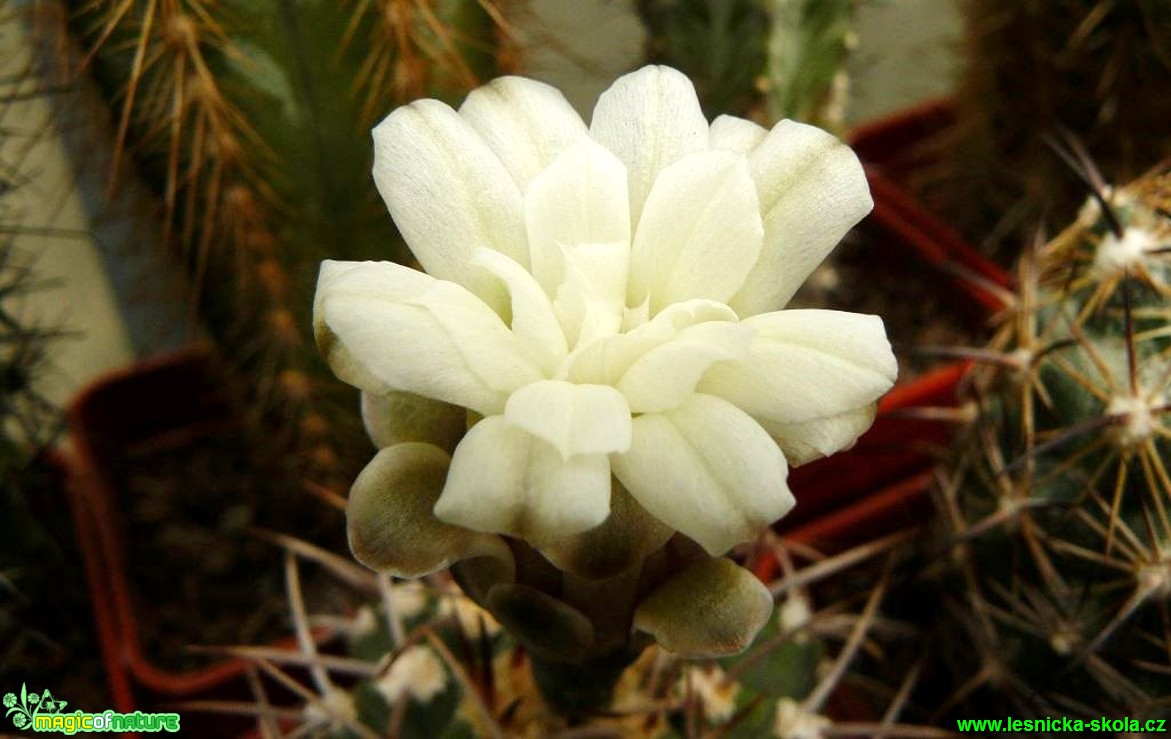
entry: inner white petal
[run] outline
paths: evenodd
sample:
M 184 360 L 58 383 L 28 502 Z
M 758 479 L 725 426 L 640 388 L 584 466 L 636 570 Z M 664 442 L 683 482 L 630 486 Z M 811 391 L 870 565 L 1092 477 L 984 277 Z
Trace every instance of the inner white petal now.
M 566 339 L 552 304 L 543 290 L 530 273 L 505 255 L 486 249 L 480 249 L 475 252 L 471 263 L 485 268 L 504 282 L 511 298 L 511 329 L 547 375 L 551 375 L 560 365 L 568 351 Z
M 635 413 L 660 412 L 680 406 L 695 392 L 695 388 L 707 370 L 718 362 L 746 357 L 754 331 L 749 326 L 728 322 L 707 322 L 684 329 L 674 338 L 649 351 L 631 364 L 617 385 L 624 395 Z
M 670 304 L 693 298 L 704 298 L 726 303 L 740 288 L 758 258 L 764 233 L 756 191 L 745 156 L 728 151 L 703 151 L 683 157 L 660 173 L 647 197 L 632 246 L 630 278 L 627 295 L 627 306 L 639 306 L 649 295 L 651 315 Z
M 564 333 L 571 347 L 594 337 L 617 332 L 621 325 L 629 260 L 630 226 L 625 167 L 606 149 L 591 141 L 582 141 L 563 152 L 552 164 L 533 179 L 525 195 L 525 216 L 533 274 L 553 302 Z
M 435 515 L 441 520 L 474 530 L 513 535 L 537 544 L 580 533 L 601 524 L 609 513 L 611 478 L 608 455 L 602 454 L 582 454 L 565 461 L 553 446 L 512 424 L 501 415 L 483 419 L 470 429 L 455 451 L 443 491 L 434 508 Z
M 684 155 L 708 148 L 708 123 L 703 113 L 693 86 L 687 76 L 676 70 L 665 66 L 647 66 L 620 78 L 600 96 L 594 110 L 590 126 L 590 135 L 617 155 L 629 170 L 629 203 L 634 222 L 638 222 L 647 194 L 661 171 Z
M 577 384 L 563 381 L 552 380 L 534 383 L 518 390 L 507 401 L 504 417 L 514 425 L 553 445 L 565 460 L 580 454 L 602 454 L 624 451 L 629 448 L 631 440 L 631 412 L 626 400 L 617 389 L 606 385 Z
M 580 117 L 556 88 L 538 81 L 521 77 L 508 76 L 498 78 L 471 92 L 459 110 L 460 116 L 467 120 L 496 154 L 522 189 L 564 150 L 588 136 L 588 130 Z
M 709 300 L 692 300 L 670 306 L 649 321 L 630 328 L 626 333 L 602 337 L 586 342 L 581 342 L 568 356 L 556 375 L 557 379 L 566 379 L 574 382 L 602 384 L 616 386 L 633 363 L 645 354 L 671 340 L 690 327 L 709 322 L 721 322 L 736 323 L 736 313 L 724 305 Z

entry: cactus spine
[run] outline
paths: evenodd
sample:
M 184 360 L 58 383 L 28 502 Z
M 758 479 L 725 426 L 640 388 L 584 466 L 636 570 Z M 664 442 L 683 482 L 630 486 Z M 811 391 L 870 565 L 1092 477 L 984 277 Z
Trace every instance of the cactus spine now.
M 915 631 L 882 615 L 880 607 L 889 590 L 891 568 L 882 564 L 908 536 L 901 532 L 828 557 L 781 539 L 770 544 L 782 563 L 782 575 L 769 585 L 779 605 L 754 644 L 742 655 L 725 659 L 683 660 L 655 645 L 648 646 L 620 675 L 606 704 L 570 717 L 546 700 L 531 670 L 535 656 L 442 575 L 419 581 L 397 582 L 290 537 L 274 537 L 287 551 L 285 571 L 291 621 L 298 635 L 296 650 L 231 646 L 227 651 L 255 663 L 259 677 L 252 681 L 253 703 L 199 703 L 179 707 L 251 715 L 270 735 L 445 737 L 722 737 L 740 739 L 774 736 L 784 739 L 830 735 L 838 721 L 848 720 L 848 732 L 931 737 L 932 730 L 914 723 L 921 715 L 908 700 L 921 672 L 918 659 L 901 662 L 902 655 L 917 648 Z M 367 601 L 352 616 L 310 612 L 300 591 L 303 568 L 324 568 Z M 273 684 L 294 696 L 291 702 L 274 697 Z M 327 647 L 313 636 L 344 645 Z
M 998 252 L 1008 253 L 1042 216 L 1063 224 L 1073 217 L 1083 193 L 1082 184 L 1049 150 L 1045 138 L 1064 127 L 1081 139 L 1108 181 L 1128 182 L 1171 153 L 1171 100 L 1163 93 L 1171 73 L 1171 6 L 1158 0 L 966 0 L 960 4 L 965 23 L 963 50 L 965 59 L 957 95 L 957 138 L 950 143 L 955 153 L 949 207 L 957 227 L 981 239 L 999 232 Z
M 85 64 L 102 85 L 116 121 L 115 160 L 138 168 L 158 194 L 163 247 L 179 258 L 197 298 L 199 322 L 234 363 L 259 437 L 300 462 L 302 474 L 335 490 L 346 485 L 367 449 L 347 398 L 335 398 L 307 336 L 309 301 L 317 263 L 326 255 L 350 259 L 406 259 L 406 252 L 380 208 L 371 181 L 355 174 L 370 170 L 369 124 L 397 104 L 424 93 L 442 97 L 459 96 L 494 70 L 501 14 L 495 4 L 442 1 L 364 0 L 339 8 L 332 3 L 210 2 L 203 0 L 130 0 L 114 3 L 69 2 L 75 32 L 88 52 Z
M 945 474 L 939 498 L 955 583 L 951 614 L 966 636 L 947 641 L 968 646 L 955 666 L 970 679 L 950 697 L 955 701 L 998 696 L 1016 716 L 1043 716 L 1054 711 L 1086 718 L 1165 716 L 1171 689 L 1171 481 L 1166 460 L 1171 457 L 1171 260 L 1170 173 L 1161 169 L 1117 190 L 1103 186 L 1070 227 L 1021 261 L 1019 293 L 991 347 L 996 360 L 978 368 L 971 377 L 971 399 L 977 418 L 955 444 L 953 465 Z

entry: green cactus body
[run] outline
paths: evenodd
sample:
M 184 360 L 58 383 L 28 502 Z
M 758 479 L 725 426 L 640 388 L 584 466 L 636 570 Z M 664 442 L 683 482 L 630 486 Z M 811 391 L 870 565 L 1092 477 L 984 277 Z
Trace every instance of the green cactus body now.
M 959 4 L 965 20 L 964 59 L 957 95 L 957 137 L 950 142 L 955 164 L 948 197 L 954 225 L 982 239 L 995 232 L 1004 240 L 994 245 L 1007 255 L 1041 217 L 1054 218 L 1060 223 L 1072 218 L 1084 191 L 1081 181 L 1050 151 L 1046 139 L 1063 128 L 1079 138 L 1109 182 L 1127 182 L 1169 154 L 1171 103 L 1164 92 L 1171 69 L 1171 6 L 1160 0 L 965 0 Z
M 940 494 L 957 584 L 953 613 L 967 628 L 974 651 L 965 654 L 960 669 L 997 688 L 1012 709 L 1038 716 L 1057 710 L 1081 716 L 1165 717 L 1171 690 L 1171 482 L 1166 460 L 1171 458 L 1171 290 L 1171 225 L 1166 206 L 1171 196 L 1171 178 L 1164 171 L 1103 195 L 1106 208 L 1091 200 L 1073 225 L 1022 263 L 1019 296 L 993 346 L 1004 361 L 977 368 L 970 381 L 977 418 L 959 441 Z
M 857 0 L 774 0 L 768 4 L 772 21 L 765 72 L 767 83 L 766 98 L 771 119 L 790 118 L 814 123 L 840 134 L 844 126 L 844 112 L 847 90 L 846 62 L 856 42 L 853 26 L 854 13 L 858 4 Z
M 307 335 L 309 303 L 298 296 L 311 295 L 317 265 L 325 255 L 350 259 L 409 259 L 369 180 L 353 174 L 371 170 L 368 126 L 397 104 L 424 94 L 455 98 L 495 69 L 497 12 L 492 3 L 365 1 L 343 5 L 319 0 L 208 3 L 201 0 L 146 0 L 130 3 L 73 3 L 75 32 L 89 51 L 89 68 L 102 85 L 118 125 L 117 159 L 135 165 L 158 192 L 164 245 L 183 263 L 198 301 L 198 321 L 237 366 L 248 406 L 271 446 L 294 451 L 312 480 L 341 489 L 368 449 L 347 397 L 336 397 Z
M 812 123 L 841 135 L 843 129 L 847 87 L 846 62 L 857 40 L 852 27 L 859 0 L 641 0 L 639 9 L 651 33 L 651 57 L 678 67 L 694 80 L 706 112 L 745 114 L 762 121 L 789 119 Z

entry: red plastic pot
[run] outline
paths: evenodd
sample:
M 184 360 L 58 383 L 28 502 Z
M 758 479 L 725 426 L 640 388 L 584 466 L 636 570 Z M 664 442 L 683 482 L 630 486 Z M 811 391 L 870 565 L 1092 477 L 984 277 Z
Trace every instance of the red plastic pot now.
M 130 576 L 126 526 L 121 512 L 127 508 L 118 473 L 130 450 L 182 446 L 187 440 L 203 437 L 225 427 L 232 411 L 226 393 L 211 379 L 215 361 L 209 350 L 197 347 L 143 362 L 102 378 L 82 392 L 67 409 L 74 450 L 69 492 L 74 521 L 93 604 L 96 626 L 115 710 L 127 712 L 186 699 L 247 699 L 250 695 L 244 673 L 251 663 L 238 659 L 222 659 L 204 668 L 181 671 L 161 667 L 139 632 L 141 594 Z M 226 726 L 245 727 L 251 724 L 219 715 L 183 715 L 183 729 L 200 734 L 200 726 L 216 733 Z M 275 646 L 296 649 L 292 638 L 276 642 Z
M 69 407 L 68 415 L 75 456 L 75 472 L 71 491 L 75 521 L 82 544 L 97 623 L 112 690 L 118 710 L 133 710 L 132 682 L 164 695 L 183 696 L 199 693 L 243 673 L 243 662 L 226 662 L 197 672 L 177 673 L 157 667 L 140 642 L 132 585 L 128 582 L 124 527 L 119 515 L 122 494 L 114 471 L 128 448 L 151 443 L 155 437 L 188 433 L 200 425 L 213 424 L 227 413 L 227 400 L 206 382 L 209 353 L 194 349 L 154 359 L 107 376 L 85 390 Z

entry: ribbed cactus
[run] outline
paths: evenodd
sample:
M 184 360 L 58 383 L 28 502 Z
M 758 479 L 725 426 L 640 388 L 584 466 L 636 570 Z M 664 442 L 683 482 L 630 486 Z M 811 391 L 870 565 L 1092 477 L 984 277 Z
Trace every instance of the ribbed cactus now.
M 859 0 L 641 0 L 640 10 L 651 34 L 650 57 L 678 67 L 694 80 L 702 103 L 709 114 L 732 113 L 764 121 L 790 119 L 811 123 L 840 134 L 843 127 L 847 89 L 846 62 L 855 42 L 853 19 Z
M 1021 262 L 1018 294 L 982 365 L 971 375 L 970 398 L 976 419 L 954 445 L 952 466 L 943 475 L 940 497 L 952 576 L 950 617 L 963 628 L 963 635 L 949 633 L 963 685 L 949 698 L 974 706 L 997 700 L 1016 717 L 1064 715 L 1148 718 L 1167 715 L 1171 691 L 1171 484 L 1166 460 L 1171 459 L 1171 254 L 1171 175 L 1161 170 L 1120 188 L 1105 187 L 1086 204 L 1076 222 L 1047 244 L 1028 253 Z
M 955 225 L 983 240 L 991 233 L 1000 234 L 990 246 L 1008 255 L 1042 216 L 1061 224 L 1072 218 L 1083 195 L 1080 182 L 1049 149 L 1045 139 L 1062 127 L 1081 139 L 1108 180 L 1124 183 L 1140 175 L 1149 165 L 1171 154 L 1171 99 L 1164 93 L 1171 74 L 1171 5 L 1159 0 L 964 0 L 960 4 L 965 24 L 961 73 L 957 93 L 957 138 L 948 143 L 954 156 L 949 206 Z
M 210 2 L 203 0 L 143 0 L 113 3 L 70 2 L 73 30 L 88 54 L 82 67 L 96 76 L 107 96 L 116 131 L 111 189 L 119 188 L 119 171 L 137 170 L 158 192 L 162 245 L 179 258 L 197 300 L 199 322 L 236 365 L 260 438 L 289 454 L 313 481 L 341 489 L 366 451 L 348 393 L 339 397 L 334 382 L 319 382 L 321 367 L 307 333 L 309 301 L 318 262 L 324 255 L 403 260 L 408 258 L 366 175 L 370 168 L 369 126 L 397 104 L 422 95 L 459 97 L 495 68 L 495 56 L 503 41 L 498 7 L 490 2 L 367 0 L 352 3 Z

